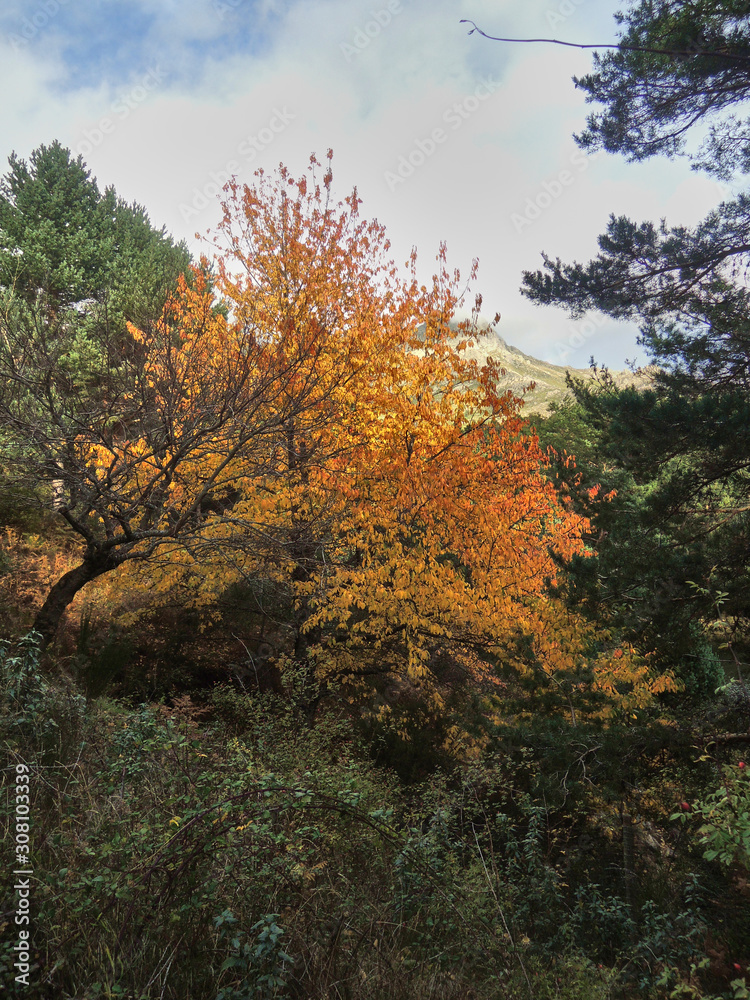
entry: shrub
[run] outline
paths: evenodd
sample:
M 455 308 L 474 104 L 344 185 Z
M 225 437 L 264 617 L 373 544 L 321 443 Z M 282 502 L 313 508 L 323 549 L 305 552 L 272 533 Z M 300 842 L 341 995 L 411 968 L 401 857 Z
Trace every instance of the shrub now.
M 695 622 L 690 622 L 689 627 L 692 648 L 690 653 L 683 656 L 678 667 L 678 675 L 685 685 L 685 692 L 692 697 L 704 699 L 712 698 L 719 687 L 725 683 L 724 669 L 718 656 L 705 636 L 702 627 Z
M 670 818 L 684 823 L 691 819 L 700 823 L 698 830 L 699 841 L 704 848 L 703 857 L 709 861 L 717 860 L 727 868 L 739 863 L 750 870 L 750 783 L 749 768 L 743 761 L 736 765 L 726 765 L 722 767 L 723 781 L 720 787 L 708 794 L 705 799 L 683 805 L 689 807 L 673 814 Z

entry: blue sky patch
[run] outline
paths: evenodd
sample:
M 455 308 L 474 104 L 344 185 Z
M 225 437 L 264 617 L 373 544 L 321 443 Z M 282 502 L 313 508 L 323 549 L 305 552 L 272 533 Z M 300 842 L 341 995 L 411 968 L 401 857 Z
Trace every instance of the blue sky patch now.
M 56 89 L 68 92 L 107 85 L 114 91 L 133 84 L 158 66 L 173 84 L 189 92 L 201 86 L 204 68 L 220 56 L 225 59 L 238 54 L 258 55 L 268 51 L 273 23 L 276 19 L 266 0 L 186 0 L 178 6 L 168 1 L 158 4 L 128 0 L 41 0 L 33 5 L 13 0 L 0 10 L 0 32 L 16 51 L 25 50 L 40 58 L 48 58 L 54 53 L 62 72 L 55 81 Z

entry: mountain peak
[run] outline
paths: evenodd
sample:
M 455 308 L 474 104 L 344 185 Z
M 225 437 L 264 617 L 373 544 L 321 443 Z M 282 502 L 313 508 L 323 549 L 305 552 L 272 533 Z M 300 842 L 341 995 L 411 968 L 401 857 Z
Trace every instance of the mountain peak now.
M 590 368 L 582 369 L 558 365 L 535 358 L 510 344 L 487 323 L 481 325 L 481 335 L 467 351 L 465 355 L 482 363 L 489 357 L 493 358 L 504 371 L 500 384 L 524 398 L 524 413 L 546 415 L 553 403 L 560 403 L 571 394 L 566 382 L 568 371 L 574 377 L 586 380 L 594 378 Z M 639 369 L 635 372 L 627 370 L 609 372 L 617 386 L 631 385 L 644 386 L 651 380 L 649 369 Z M 531 383 L 535 384 L 534 390 L 526 391 Z

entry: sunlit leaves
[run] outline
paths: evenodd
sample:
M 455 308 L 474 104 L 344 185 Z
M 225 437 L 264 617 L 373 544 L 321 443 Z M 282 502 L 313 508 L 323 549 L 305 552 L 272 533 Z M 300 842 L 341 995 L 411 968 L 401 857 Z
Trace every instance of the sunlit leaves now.
M 431 286 L 419 284 L 414 254 L 402 273 L 388 257 L 389 245 L 381 225 L 361 219 L 356 191 L 341 204 L 332 202 L 330 167 L 320 183 L 314 157 L 307 177 L 295 180 L 283 167 L 273 181 L 260 171 L 254 188 L 228 184 L 223 218 L 216 234 L 216 299 L 203 281 L 181 284 L 154 339 L 133 331 L 149 354 L 144 370 L 154 401 L 177 439 L 191 427 L 205 434 L 200 452 L 176 465 L 169 490 L 195 496 L 208 469 L 213 487 L 232 489 L 231 511 L 205 504 L 199 545 L 170 549 L 170 558 L 149 569 L 150 587 L 168 590 L 180 576 L 190 578 L 196 603 L 207 602 L 237 576 L 269 575 L 292 589 L 298 650 L 306 648 L 323 682 L 376 675 L 397 677 L 439 707 L 443 697 L 434 658 L 449 654 L 460 682 L 489 692 L 499 686 L 498 664 L 539 671 L 542 683 L 563 685 L 567 701 L 583 686 L 619 698 L 629 690 L 648 698 L 648 670 L 635 670 L 632 659 L 591 661 L 592 631 L 549 596 L 562 563 L 585 550 L 586 519 L 574 514 L 544 473 L 547 459 L 520 419 L 521 400 L 498 389 L 499 373 L 491 359 L 483 368 L 466 356 L 466 347 L 481 338 L 478 298 L 470 321 L 452 323 L 466 293 L 459 274 L 448 269 L 446 250 L 441 246 Z M 229 398 L 248 415 L 212 436 L 209 418 Z M 169 464 L 169 441 L 157 461 Z

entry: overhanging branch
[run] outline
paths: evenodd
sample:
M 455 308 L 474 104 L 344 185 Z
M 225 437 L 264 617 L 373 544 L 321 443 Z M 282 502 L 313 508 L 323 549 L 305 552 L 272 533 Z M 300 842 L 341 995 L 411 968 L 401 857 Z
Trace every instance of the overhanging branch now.
M 580 49 L 613 49 L 621 51 L 627 51 L 640 52 L 648 54 L 661 54 L 674 57 L 679 56 L 685 57 L 708 56 L 715 58 L 723 58 L 748 62 L 750 55 L 697 49 L 684 50 L 678 49 L 662 49 L 634 46 L 621 43 L 597 43 L 591 44 L 573 43 L 555 39 L 541 38 L 511 38 L 490 36 L 469 19 L 461 19 L 459 23 L 468 23 L 473 25 L 469 35 L 476 32 L 489 40 L 519 44 L 553 44 Z

